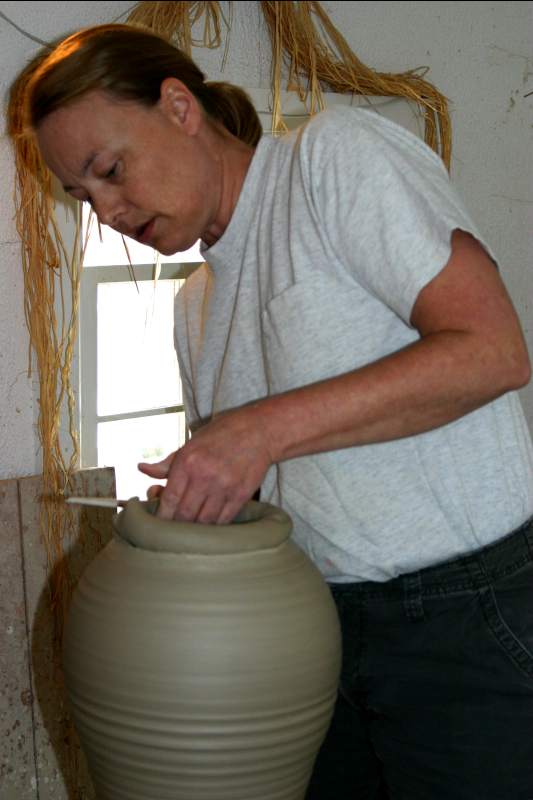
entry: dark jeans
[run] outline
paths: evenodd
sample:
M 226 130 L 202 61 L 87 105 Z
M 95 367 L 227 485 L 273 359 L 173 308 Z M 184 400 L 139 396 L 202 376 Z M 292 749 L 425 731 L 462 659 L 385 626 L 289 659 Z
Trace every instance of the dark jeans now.
M 318 757 L 306 800 L 533 800 L 533 519 L 504 539 L 469 556 L 383 583 L 344 584 L 331 587 L 341 621 L 344 651 L 340 690 L 332 724 Z

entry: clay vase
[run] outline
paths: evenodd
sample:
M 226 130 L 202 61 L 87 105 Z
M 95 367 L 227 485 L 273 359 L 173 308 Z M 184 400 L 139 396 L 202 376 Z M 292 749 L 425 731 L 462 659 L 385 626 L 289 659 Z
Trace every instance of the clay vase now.
M 132 499 L 114 519 L 114 537 L 89 566 L 75 591 L 65 631 L 64 648 L 65 677 L 75 725 L 88 761 L 98 800 L 303 800 L 313 764 L 331 718 L 340 668 L 340 632 L 335 606 L 320 573 L 298 547 L 290 541 L 291 521 L 283 511 L 266 504 L 250 502 L 233 523 L 222 526 L 159 520 L 154 514 L 153 504 Z

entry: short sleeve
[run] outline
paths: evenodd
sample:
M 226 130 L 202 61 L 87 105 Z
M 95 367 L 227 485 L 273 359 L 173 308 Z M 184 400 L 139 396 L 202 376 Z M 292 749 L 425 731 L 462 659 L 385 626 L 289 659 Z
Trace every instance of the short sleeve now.
M 451 233 L 456 227 L 470 232 L 479 240 L 479 234 L 450 181 L 444 165 L 435 153 L 413 134 L 370 111 L 347 109 L 342 114 L 332 115 L 328 151 L 316 145 L 312 150 L 315 158 L 322 156 L 320 166 L 315 171 L 315 200 L 331 246 L 353 277 L 368 291 L 393 310 L 408 324 L 414 303 L 420 291 L 447 263 L 451 250 Z M 328 136 L 326 125 L 320 134 Z

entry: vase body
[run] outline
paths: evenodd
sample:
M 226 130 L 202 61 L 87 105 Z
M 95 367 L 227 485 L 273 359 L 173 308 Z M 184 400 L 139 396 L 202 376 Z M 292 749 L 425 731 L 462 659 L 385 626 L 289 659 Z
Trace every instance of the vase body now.
M 75 725 L 88 761 L 98 800 L 303 800 L 315 758 L 332 716 L 340 667 L 340 633 L 335 606 L 319 571 L 290 540 L 290 520 L 284 513 L 265 504 L 249 502 L 240 521 L 221 526 L 162 521 L 152 515 L 148 504 L 133 500 L 114 518 L 115 536 L 87 569 L 75 591 L 65 631 L 64 650 L 65 677 Z

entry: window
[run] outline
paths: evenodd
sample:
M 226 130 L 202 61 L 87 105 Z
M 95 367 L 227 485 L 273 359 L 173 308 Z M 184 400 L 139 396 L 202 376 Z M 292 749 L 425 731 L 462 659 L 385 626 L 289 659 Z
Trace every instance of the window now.
M 173 343 L 173 314 L 174 300 L 181 283 L 201 262 L 198 245 L 189 252 L 159 258 L 153 250 L 127 239 L 131 270 L 121 236 L 105 226 L 101 227 L 102 239 L 95 220 L 90 228 L 82 275 L 80 305 L 79 384 L 81 467 L 114 465 L 117 473 L 117 497 L 145 496 L 146 488 L 154 482 L 137 471 L 138 461 L 157 461 L 184 443 L 187 437 L 178 368 Z M 422 121 L 419 114 L 402 98 L 369 98 L 324 94 L 325 105 L 358 105 L 388 116 L 416 133 L 421 134 Z M 285 120 L 289 128 L 298 127 L 308 116 L 306 109 L 295 93 L 284 92 L 281 99 Z M 271 122 L 270 105 L 268 90 L 247 90 L 259 111 L 265 131 L 271 131 Z M 82 230 L 88 230 L 90 209 L 85 204 L 82 211 Z
M 105 226 L 101 227 L 102 237 L 88 205 L 84 204 L 82 210 L 82 230 L 89 231 L 82 275 L 80 303 L 80 435 L 82 467 L 114 465 L 116 473 L 117 496 L 127 498 L 134 495 L 145 497 L 147 487 L 155 482 L 138 472 L 138 461 L 158 461 L 185 442 L 186 430 L 178 368 L 173 339 L 173 318 L 175 297 L 184 279 L 202 260 L 197 246 L 190 251 L 165 259 L 148 248 L 128 239 L 128 255 L 121 236 Z

